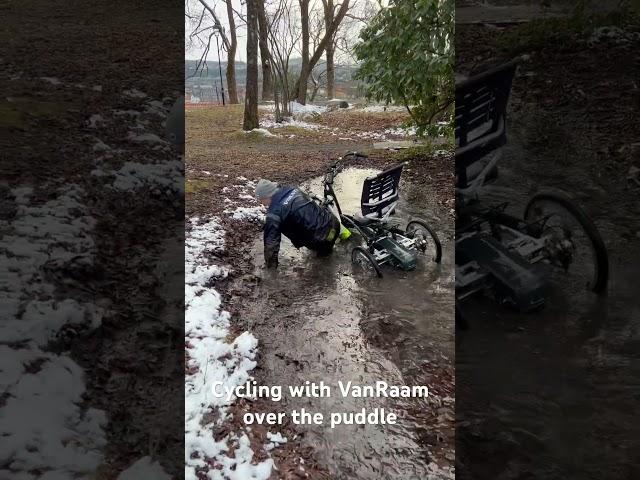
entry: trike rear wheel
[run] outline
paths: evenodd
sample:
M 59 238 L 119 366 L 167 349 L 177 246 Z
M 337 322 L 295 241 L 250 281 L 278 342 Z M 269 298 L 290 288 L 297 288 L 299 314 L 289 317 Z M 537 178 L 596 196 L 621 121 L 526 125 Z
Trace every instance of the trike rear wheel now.
M 422 220 L 412 220 L 407 224 L 406 231 L 408 238 L 417 238 L 421 241 L 420 250 L 426 254 L 431 254 L 433 261 L 437 263 L 441 263 L 442 253 L 441 243 L 434 229 Z
M 375 274 L 379 279 L 383 276 L 379 266 L 372 254 L 369 251 L 362 247 L 355 247 L 352 251 L 352 262 L 354 269 L 360 272 L 365 272 L 371 275 Z
M 573 275 L 574 281 L 585 281 L 587 288 L 597 293 L 603 293 L 606 289 L 608 278 L 608 258 L 606 248 L 597 228 L 583 209 L 564 192 L 552 190 L 538 193 L 530 199 L 525 209 L 524 216 L 525 221 L 536 228 L 540 228 L 539 236 L 547 236 L 547 252 L 552 263 L 563 268 L 568 273 Z

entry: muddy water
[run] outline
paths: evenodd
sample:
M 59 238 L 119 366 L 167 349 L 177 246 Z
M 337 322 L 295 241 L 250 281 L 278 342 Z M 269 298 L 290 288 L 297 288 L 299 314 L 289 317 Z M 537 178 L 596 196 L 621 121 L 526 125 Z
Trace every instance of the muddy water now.
M 640 303 L 637 299 L 637 266 L 640 262 L 639 243 L 636 232 L 640 231 L 640 196 L 626 188 L 623 177 L 603 173 L 602 165 L 580 148 L 580 141 L 571 130 L 554 132 L 567 146 L 537 144 L 531 127 L 514 126 L 500 166 L 500 180 L 483 194 L 489 202 L 511 201 L 513 213 L 522 212 L 527 196 L 542 185 L 561 188 L 577 197 L 595 221 L 608 248 L 611 268 L 608 296 L 599 297 L 580 288 L 584 282 L 556 278 L 545 310 L 522 315 L 483 299 L 465 305 L 471 325 L 470 331 L 459 332 L 456 364 L 458 421 L 460 426 L 457 449 L 460 478 L 638 478 L 639 471 L 628 461 L 640 447 L 640 431 L 637 420 L 637 403 L 640 396 Z M 535 125 L 535 119 L 518 119 L 519 125 Z
M 355 239 L 337 246 L 332 257 L 320 259 L 306 249 L 296 250 L 285 238 L 280 255 L 280 265 L 276 278 L 257 272 L 264 278 L 257 297 L 245 313 L 261 343 L 262 371 L 258 376 L 264 384 L 292 385 L 323 381 L 332 387 L 332 398 L 284 399 L 277 408 L 281 411 L 304 408 L 308 411 L 323 413 L 326 419 L 333 412 L 357 412 L 381 407 L 400 416 L 397 425 L 345 425 L 332 429 L 327 425 L 302 427 L 304 442 L 314 447 L 336 479 L 424 479 L 430 473 L 436 478 L 447 478 L 446 468 L 453 464 L 453 401 L 452 397 L 453 335 L 452 221 L 445 213 L 438 211 L 436 201 L 418 187 L 406 183 L 400 187 L 406 194 L 398 210 L 397 218 L 418 216 L 428 219 L 436 228 L 443 242 L 444 258 L 440 266 L 424 260 L 416 271 L 407 273 L 385 270 L 384 280 L 353 275 L 349 255 Z M 339 380 L 367 386 L 381 380 L 393 385 L 428 384 L 431 396 L 427 399 L 343 398 L 338 389 Z M 344 211 L 353 214 L 359 208 L 362 180 L 376 171 L 350 168 L 337 177 L 335 188 Z M 259 237 L 254 246 L 255 265 L 263 265 L 262 241 Z M 321 180 L 317 179 L 302 187 L 321 195 Z

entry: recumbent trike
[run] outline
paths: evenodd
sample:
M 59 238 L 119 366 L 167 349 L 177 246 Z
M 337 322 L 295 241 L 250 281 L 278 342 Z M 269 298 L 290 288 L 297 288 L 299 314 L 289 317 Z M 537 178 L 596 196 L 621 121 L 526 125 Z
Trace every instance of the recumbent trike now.
M 440 263 L 442 255 L 441 243 L 434 229 L 423 219 L 411 219 L 406 225 L 404 229 L 400 228 L 400 223 L 393 218 L 399 198 L 399 186 L 403 165 L 398 165 L 364 180 L 361 198 L 361 214 L 351 215 L 343 213 L 334 189 L 334 180 L 344 167 L 344 162 L 350 159 L 364 159 L 366 155 L 356 152 L 350 152 L 332 163 L 323 180 L 323 199 L 313 197 L 321 206 L 337 210 L 342 225 L 361 238 L 363 244 L 353 248 L 351 257 L 354 268 L 383 277 L 381 266 L 388 265 L 407 271 L 412 270 L 417 266 L 418 254 L 430 255 L 434 262 Z
M 498 178 L 497 163 L 506 140 L 506 111 L 512 83 L 517 67 L 515 60 L 477 74 L 456 85 L 455 99 L 456 179 L 456 304 L 475 294 L 487 293 L 500 303 L 510 304 L 520 311 L 533 311 L 545 305 L 552 272 L 559 273 L 569 282 L 585 282 L 590 290 L 600 293 L 605 291 L 608 278 L 608 262 L 606 249 L 597 228 L 582 208 L 565 193 L 557 190 L 542 190 L 532 196 L 525 205 L 523 218 L 506 213 L 508 203 L 488 206 L 481 202 L 478 195 L 481 189 Z

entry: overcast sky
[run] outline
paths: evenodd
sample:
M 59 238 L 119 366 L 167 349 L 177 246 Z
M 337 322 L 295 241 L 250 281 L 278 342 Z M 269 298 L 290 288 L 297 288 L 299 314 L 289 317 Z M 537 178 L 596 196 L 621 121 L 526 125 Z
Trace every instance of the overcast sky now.
M 204 47 L 196 45 L 189 47 L 190 41 L 189 36 L 194 28 L 190 25 L 190 21 L 185 15 L 185 58 L 190 59 L 200 59 L 203 53 Z M 246 27 L 242 21 L 236 17 L 237 34 L 238 46 L 236 56 L 237 61 L 246 61 Z M 228 23 L 225 3 L 221 0 L 207 0 L 208 5 L 213 6 L 222 25 L 228 30 Z M 192 15 L 199 15 L 202 10 L 202 7 L 198 0 L 189 0 Z M 240 0 L 232 0 L 232 4 L 235 10 L 244 16 L 246 13 L 246 7 L 242 5 Z M 212 41 L 212 47 L 208 55 L 207 60 L 212 61 L 217 61 L 217 55 L 215 41 Z M 350 5 L 355 5 L 371 0 L 351 0 Z M 226 53 L 222 49 L 222 44 L 220 41 L 221 50 L 220 54 L 222 61 L 226 60 Z M 320 0 L 311 0 L 311 9 L 315 3 L 321 5 Z M 388 2 L 383 0 L 382 5 L 386 5 Z M 360 28 L 365 25 L 359 25 Z
M 241 61 L 246 61 L 246 26 L 236 16 L 238 46 L 236 54 L 236 60 Z M 189 20 L 185 15 L 185 43 L 186 49 L 185 54 L 185 58 L 190 59 L 200 59 L 203 53 L 203 47 L 197 47 L 189 48 L 189 36 L 193 27 L 190 26 Z M 208 0 L 208 5 L 213 6 L 220 21 L 225 28 L 228 29 L 228 23 L 225 2 L 218 0 Z M 241 4 L 240 0 L 231 0 L 235 10 L 243 15 L 247 12 L 245 6 Z M 208 55 L 208 60 L 217 61 L 217 53 L 215 50 L 215 40 Z M 193 13 L 199 13 L 203 10 L 198 0 L 190 0 L 190 3 L 194 6 Z M 222 43 L 220 43 L 221 50 L 220 54 L 222 59 L 226 59 L 226 53 L 222 49 Z

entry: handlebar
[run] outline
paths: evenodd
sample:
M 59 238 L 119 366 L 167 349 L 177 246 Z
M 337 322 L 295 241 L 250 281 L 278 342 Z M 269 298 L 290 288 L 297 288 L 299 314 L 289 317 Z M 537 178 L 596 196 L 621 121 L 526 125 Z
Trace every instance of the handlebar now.
M 368 156 L 364 154 L 355 151 L 346 153 L 343 157 L 340 157 L 331 164 L 329 172 L 325 176 L 325 183 L 332 184 L 335 177 L 342 169 L 342 161 L 343 161 L 350 157 L 366 159 Z
M 369 157 L 368 156 L 359 152 L 355 151 L 351 152 L 349 152 L 343 156 L 343 159 L 346 159 L 348 157 L 361 158 L 365 159 Z

